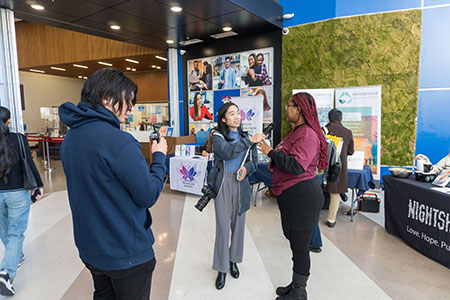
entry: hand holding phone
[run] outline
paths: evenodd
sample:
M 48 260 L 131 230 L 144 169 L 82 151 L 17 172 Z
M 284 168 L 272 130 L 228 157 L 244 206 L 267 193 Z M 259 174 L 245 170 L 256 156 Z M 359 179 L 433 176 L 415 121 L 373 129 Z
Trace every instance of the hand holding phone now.
M 33 204 L 34 203 L 39 199 L 35 198 L 39 195 L 41 195 L 41 192 L 39 188 L 36 188 L 34 192 L 31 196 L 31 200 Z

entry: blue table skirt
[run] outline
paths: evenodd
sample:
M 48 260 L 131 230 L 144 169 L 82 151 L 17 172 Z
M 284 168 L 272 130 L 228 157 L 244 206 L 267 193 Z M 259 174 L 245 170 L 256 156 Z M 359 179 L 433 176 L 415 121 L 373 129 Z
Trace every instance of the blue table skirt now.
M 362 194 L 367 190 L 375 188 L 375 182 L 369 165 L 365 165 L 363 170 L 348 170 L 348 188 L 353 188 L 358 189 L 358 194 Z M 268 163 L 259 163 L 256 172 L 249 177 L 250 183 L 263 182 L 267 186 L 272 186 L 273 182 L 272 177 L 272 173 L 267 169 Z M 323 175 L 317 175 L 316 178 L 322 183 Z

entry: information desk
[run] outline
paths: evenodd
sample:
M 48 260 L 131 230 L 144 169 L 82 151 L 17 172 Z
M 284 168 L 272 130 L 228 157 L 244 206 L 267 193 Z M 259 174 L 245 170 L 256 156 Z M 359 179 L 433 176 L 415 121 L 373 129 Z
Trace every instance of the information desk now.
M 201 191 L 203 186 L 204 186 L 205 178 L 208 162 L 207 158 L 199 156 L 191 157 L 179 157 L 175 156 L 170 158 L 169 165 L 170 173 L 170 185 L 171 189 L 194 194 L 202 195 Z
M 407 244 L 426 256 L 450 268 L 450 195 L 442 192 L 431 189 L 434 185 L 410 179 L 403 179 L 394 177 L 390 175 L 383 176 L 385 191 L 385 227 L 388 232 L 404 240 Z

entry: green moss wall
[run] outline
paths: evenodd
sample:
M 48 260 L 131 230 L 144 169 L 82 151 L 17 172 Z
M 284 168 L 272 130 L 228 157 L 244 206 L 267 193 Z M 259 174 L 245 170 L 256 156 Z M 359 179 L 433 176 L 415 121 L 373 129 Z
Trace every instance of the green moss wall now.
M 331 88 L 355 86 L 382 85 L 381 160 L 382 165 L 410 165 L 413 159 L 415 138 L 417 108 L 421 29 L 421 10 L 408 11 L 361 16 L 324 21 L 290 28 L 290 34 L 283 36 L 282 87 L 282 108 L 292 93 L 292 89 L 315 88 Z M 289 130 L 283 111 L 282 137 L 286 135 Z

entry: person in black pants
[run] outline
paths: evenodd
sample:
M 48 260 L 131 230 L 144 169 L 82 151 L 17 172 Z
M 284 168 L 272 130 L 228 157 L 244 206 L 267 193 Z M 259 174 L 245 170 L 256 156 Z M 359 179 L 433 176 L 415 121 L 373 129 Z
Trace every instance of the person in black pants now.
M 277 197 L 278 206 L 280 210 L 283 234 L 289 241 L 292 252 L 293 266 L 293 278 L 291 284 L 285 287 L 279 287 L 276 291 L 279 296 L 276 300 L 307 300 L 306 286 L 310 269 L 310 258 L 309 251 L 312 232 L 318 221 L 320 210 L 323 204 L 323 192 L 318 182 L 315 178 L 316 169 L 323 170 L 327 167 L 327 159 L 326 142 L 318 120 L 316 105 L 312 96 L 307 93 L 297 93 L 290 98 L 285 108 L 288 121 L 295 124 L 289 134 L 273 149 L 263 142 L 258 144 L 258 149 L 270 157 L 269 167 L 273 172 L 273 180 L 272 191 Z

